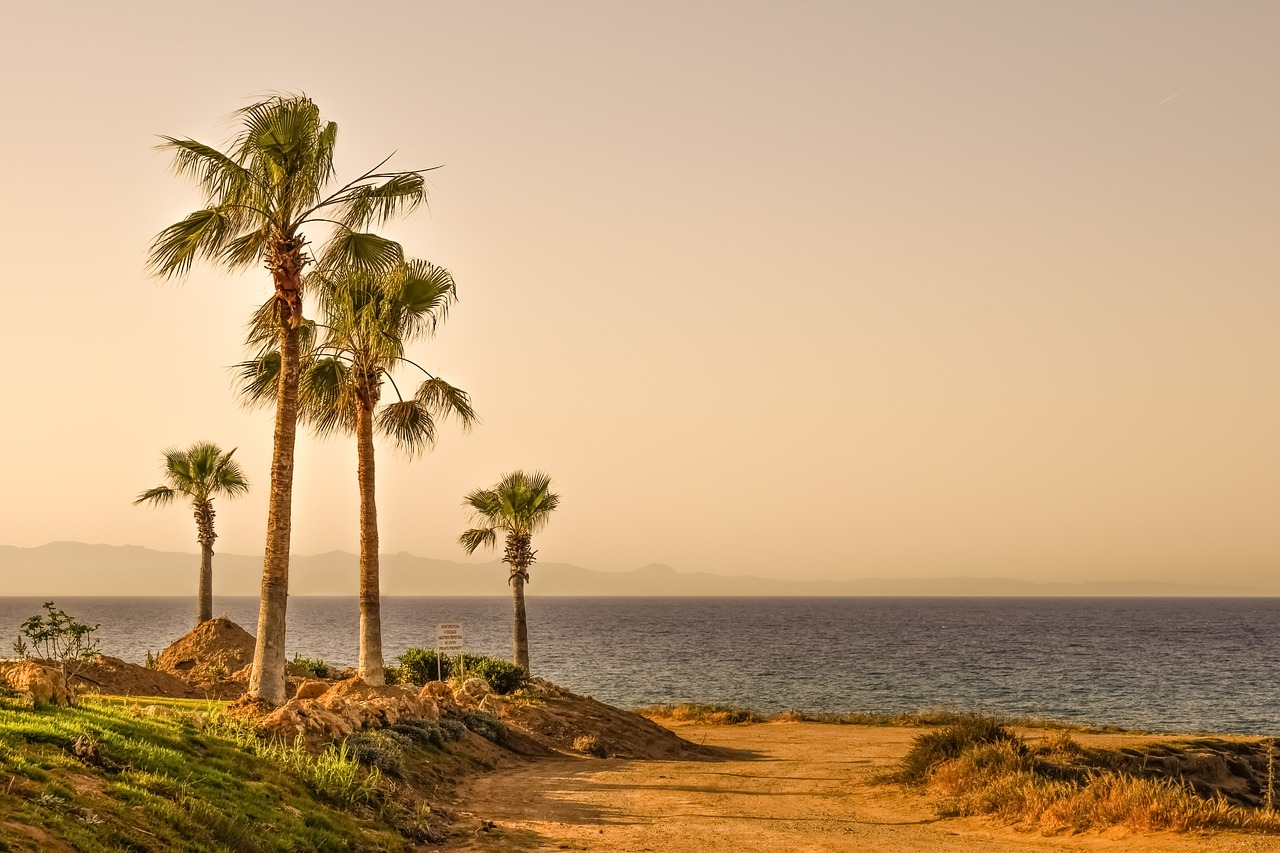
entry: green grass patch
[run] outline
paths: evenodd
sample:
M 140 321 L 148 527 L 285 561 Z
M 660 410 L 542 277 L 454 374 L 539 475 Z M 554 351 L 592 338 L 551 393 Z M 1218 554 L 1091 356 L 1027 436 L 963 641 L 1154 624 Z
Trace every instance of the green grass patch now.
M 10 777 L 6 796 L 0 796 L 0 822 L 12 825 L 5 835 L 10 850 L 39 850 L 46 834 L 79 851 L 238 851 L 267 853 L 303 850 L 332 851 L 405 850 L 408 842 L 395 825 L 395 805 L 383 802 L 378 767 L 364 768 L 345 744 L 333 745 L 315 755 L 299 743 L 285 744 L 261 738 L 248 725 L 222 715 L 220 703 L 199 700 L 88 699 L 78 708 L 33 711 L 0 707 L 0 777 Z

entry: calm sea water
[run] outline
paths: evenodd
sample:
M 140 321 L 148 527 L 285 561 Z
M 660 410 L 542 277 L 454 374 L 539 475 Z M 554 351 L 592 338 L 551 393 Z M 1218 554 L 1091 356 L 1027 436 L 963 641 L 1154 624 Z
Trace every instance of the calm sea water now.
M 920 710 L 939 706 L 1162 730 L 1280 734 L 1280 599 L 540 598 L 527 599 L 532 663 L 536 673 L 581 693 L 624 707 L 688 701 L 731 703 L 771 711 L 792 708 L 828 712 Z M 386 598 L 383 605 L 384 647 L 389 660 L 409 645 L 431 647 L 437 622 L 463 622 L 468 652 L 510 656 L 510 600 L 494 598 Z M 194 602 L 188 598 L 63 598 L 57 605 L 84 621 L 103 623 L 99 635 L 103 652 L 140 663 L 148 650 L 158 651 L 191 627 Z M 289 603 L 288 651 L 348 666 L 357 657 L 357 602 L 352 598 L 292 598 Z M 0 655 L 24 618 L 39 610 L 39 599 L 0 598 Z M 251 631 L 256 626 L 257 598 L 219 598 L 214 607 Z

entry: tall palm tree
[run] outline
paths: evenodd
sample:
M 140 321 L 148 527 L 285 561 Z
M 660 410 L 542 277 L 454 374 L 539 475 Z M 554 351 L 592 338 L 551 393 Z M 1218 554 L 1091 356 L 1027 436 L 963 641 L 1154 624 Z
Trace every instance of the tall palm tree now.
M 362 230 L 418 206 L 425 198 L 424 171 L 381 172 L 386 160 L 343 185 L 335 185 L 333 159 L 338 125 L 322 119 L 315 102 L 300 95 L 273 95 L 234 114 L 241 126 L 226 152 L 188 138 L 165 137 L 160 149 L 172 153 L 175 173 L 194 180 L 204 195 L 205 207 L 163 230 L 151 244 L 149 264 L 154 273 L 168 277 L 184 275 L 198 257 L 228 268 L 247 268 L 261 263 L 271 271 L 273 286 L 272 310 L 280 356 L 266 543 L 256 649 L 247 694 L 274 704 L 285 702 L 285 632 L 299 367 L 299 330 L 302 325 L 303 269 L 314 260 L 304 230 L 317 225 L 330 233 L 319 252 L 320 263 L 369 270 L 387 270 L 404 260 L 400 245 Z
M 142 492 L 133 504 L 149 503 L 162 507 L 181 497 L 190 499 L 197 525 L 197 539 L 201 547 L 197 624 L 212 620 L 212 567 L 213 545 L 217 537 L 214 527 L 213 499 L 221 494 L 231 499 L 249 492 L 249 484 L 238 463 L 232 459 L 235 449 L 225 452 L 211 442 L 197 442 L 187 449 L 169 448 L 163 452 L 165 483 Z
M 551 514 L 559 505 L 559 496 L 550 491 L 550 476 L 542 472 L 515 471 L 504 475 L 493 488 L 476 490 L 468 494 L 462 503 L 472 511 L 470 521 L 474 526 L 459 536 L 459 542 L 469 555 L 482 546 L 494 547 L 499 529 L 505 531 L 504 561 L 510 568 L 509 582 L 513 591 L 514 650 L 515 662 L 530 672 L 526 617 L 523 588 L 529 580 L 529 568 L 536 560 L 536 552 L 531 547 L 532 534 L 545 527 Z
M 415 259 L 384 273 L 354 269 L 316 271 L 306 276 L 306 288 L 317 295 L 321 322 L 309 324 L 304 335 L 299 397 L 300 416 L 320 434 L 339 432 L 356 436 L 360 518 L 360 623 L 359 674 L 368 684 L 385 684 L 380 615 L 379 542 L 375 488 L 374 432 L 378 432 L 411 457 L 435 445 L 437 420 L 455 416 L 466 430 L 478 420 L 466 393 L 405 358 L 406 345 L 435 332 L 457 295 L 453 278 L 446 269 Z M 264 306 L 251 326 L 249 340 L 261 347 L 258 357 L 241 365 L 244 393 L 251 402 L 268 402 L 280 360 L 269 330 L 269 306 Z M 392 372 L 404 364 L 416 368 L 424 376 L 413 397 L 404 400 Z M 384 380 L 390 383 L 397 401 L 381 403 Z

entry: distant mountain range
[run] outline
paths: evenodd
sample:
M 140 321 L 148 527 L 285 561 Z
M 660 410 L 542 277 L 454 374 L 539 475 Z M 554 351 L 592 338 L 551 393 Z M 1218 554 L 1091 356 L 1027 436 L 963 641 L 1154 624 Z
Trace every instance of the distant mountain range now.
M 534 595 L 689 596 L 1241 596 L 1276 594 L 1270 590 L 1138 581 L 1067 583 L 1041 583 L 999 578 L 959 577 L 920 579 L 794 580 L 679 572 L 667 565 L 652 564 L 626 572 L 599 572 L 567 564 L 546 562 L 535 565 L 529 593 Z M 141 547 L 57 542 L 34 548 L 0 546 L 0 596 L 70 596 L 139 595 L 178 596 L 194 594 L 199 562 L 196 554 L 155 551 Z M 382 590 L 385 595 L 507 595 L 507 568 L 498 562 L 467 564 L 401 553 L 381 555 Z M 355 554 L 336 551 L 317 555 L 292 557 L 290 581 L 292 595 L 356 595 L 358 562 Z M 220 596 L 257 595 L 260 587 L 261 557 L 217 553 L 214 563 L 214 590 Z

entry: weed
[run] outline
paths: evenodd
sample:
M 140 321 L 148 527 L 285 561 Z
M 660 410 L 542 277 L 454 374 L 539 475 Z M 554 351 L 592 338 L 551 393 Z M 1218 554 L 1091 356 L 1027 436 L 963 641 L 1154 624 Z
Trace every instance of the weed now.
M 911 784 L 921 784 L 926 781 L 931 771 L 941 763 L 959 758 L 966 750 L 977 746 L 1004 743 L 1013 744 L 1015 749 L 1025 752 L 1025 747 L 1020 739 L 998 718 L 979 715 L 970 715 L 938 730 L 918 735 L 903 759 L 898 777 L 901 781 Z

